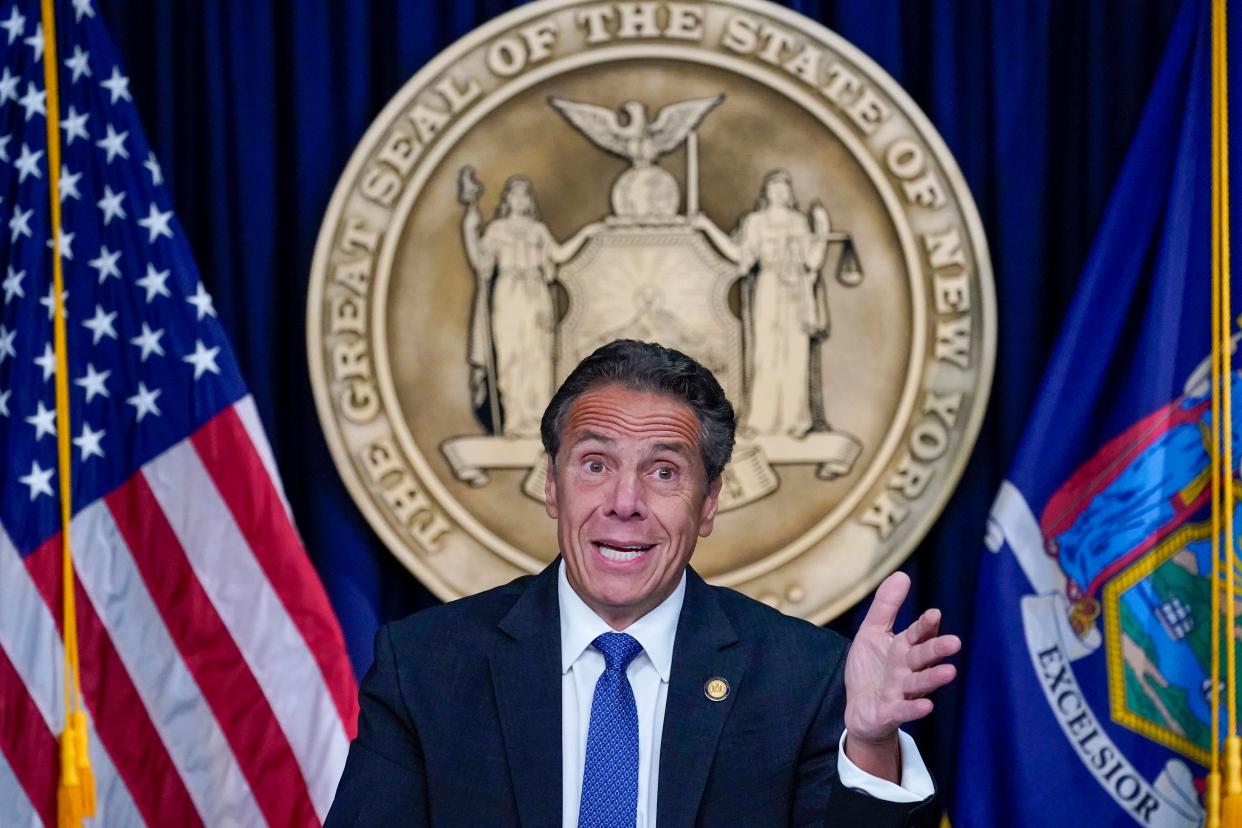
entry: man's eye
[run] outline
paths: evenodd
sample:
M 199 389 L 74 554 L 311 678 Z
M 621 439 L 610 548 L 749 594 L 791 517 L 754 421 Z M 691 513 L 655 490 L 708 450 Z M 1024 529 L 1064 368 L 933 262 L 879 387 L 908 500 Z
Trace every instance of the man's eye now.
M 657 468 L 655 472 L 657 479 L 664 481 L 672 481 L 676 476 L 676 470 L 668 466 Z
M 585 464 L 586 470 L 592 473 L 600 473 L 604 471 L 604 466 L 602 462 L 598 460 L 588 460 Z

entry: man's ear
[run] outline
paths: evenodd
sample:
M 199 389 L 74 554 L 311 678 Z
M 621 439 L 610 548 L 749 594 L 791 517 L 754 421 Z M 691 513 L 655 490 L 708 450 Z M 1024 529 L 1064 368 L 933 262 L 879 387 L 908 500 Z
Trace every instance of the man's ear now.
M 545 495 L 545 510 L 549 517 L 556 520 L 559 516 L 559 511 L 556 500 L 555 468 L 555 464 L 550 457 L 547 462 L 544 491 Z
M 722 477 L 720 475 L 709 485 L 707 495 L 702 505 L 699 537 L 706 537 L 710 535 L 714 527 L 714 519 L 717 512 L 719 495 L 722 488 Z

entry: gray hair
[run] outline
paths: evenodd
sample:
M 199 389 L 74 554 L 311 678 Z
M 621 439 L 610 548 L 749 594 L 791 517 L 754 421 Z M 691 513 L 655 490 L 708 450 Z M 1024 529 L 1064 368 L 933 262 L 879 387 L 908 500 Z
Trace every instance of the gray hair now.
M 570 374 L 554 395 L 542 417 L 541 434 L 543 446 L 554 466 L 565 420 L 574 400 L 587 391 L 609 385 L 617 385 L 637 391 L 660 394 L 687 405 L 699 420 L 699 446 L 708 485 L 718 479 L 732 454 L 736 425 L 734 410 L 718 381 L 708 369 L 692 358 L 676 350 L 656 344 L 629 340 L 617 340 L 599 348 L 581 362 Z

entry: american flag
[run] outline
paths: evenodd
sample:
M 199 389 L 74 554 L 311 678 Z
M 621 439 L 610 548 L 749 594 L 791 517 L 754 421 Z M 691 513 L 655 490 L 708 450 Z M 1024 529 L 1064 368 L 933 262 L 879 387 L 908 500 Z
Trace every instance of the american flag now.
M 101 825 L 318 825 L 330 805 L 356 721 L 356 689 L 338 625 L 297 536 L 260 421 L 174 214 L 160 168 L 144 137 L 123 70 L 92 0 L 56 3 L 63 162 L 60 172 L 72 443 L 73 518 L 71 523 L 82 680 Z M 0 3 L 0 450 L 0 818 L 2 826 L 55 824 L 59 732 L 64 725 L 62 615 L 52 314 L 53 309 L 42 26 L 38 0 Z

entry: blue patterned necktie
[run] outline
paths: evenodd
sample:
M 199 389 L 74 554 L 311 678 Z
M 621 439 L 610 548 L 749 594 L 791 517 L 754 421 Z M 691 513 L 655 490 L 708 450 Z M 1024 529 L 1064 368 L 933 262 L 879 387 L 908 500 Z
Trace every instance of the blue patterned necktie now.
M 590 716 L 578 824 L 579 828 L 634 828 L 637 816 L 639 743 L 636 703 L 626 672 L 628 665 L 643 649 L 633 636 L 622 633 L 604 633 L 591 643 L 604 656 L 606 667 L 595 687 Z

